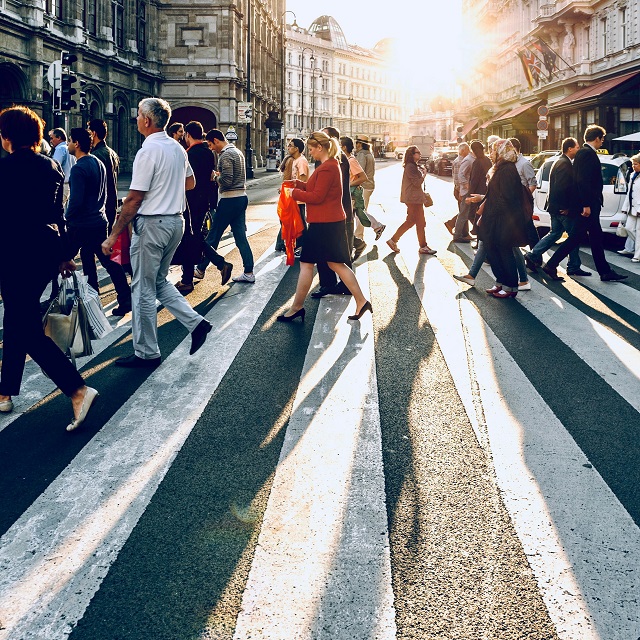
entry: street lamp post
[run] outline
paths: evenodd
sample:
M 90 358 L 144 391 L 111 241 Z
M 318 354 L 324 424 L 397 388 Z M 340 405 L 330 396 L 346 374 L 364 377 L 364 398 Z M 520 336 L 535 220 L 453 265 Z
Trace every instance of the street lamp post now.
M 315 129 L 315 81 L 316 77 L 315 75 L 315 71 L 320 71 L 319 78 L 322 78 L 322 71 L 314 67 L 311 70 L 312 92 L 312 109 L 311 126 L 311 130 L 314 131 Z
M 286 14 L 291 13 L 294 17 L 292 27 L 298 29 L 296 14 L 292 11 L 288 10 L 282 13 L 281 18 L 282 27 L 281 40 L 282 47 L 281 56 L 281 118 L 283 123 L 282 130 L 282 140 L 281 144 L 282 156 L 281 161 L 284 157 L 286 134 L 285 97 L 285 82 L 286 60 L 286 22 L 285 18 Z
M 350 111 L 350 136 L 353 140 L 353 97 L 349 95 Z
M 247 51 L 246 62 L 247 70 L 246 74 L 247 82 L 246 99 L 247 103 L 251 104 L 251 38 L 252 34 L 251 27 L 251 0 L 247 0 Z M 245 161 L 246 169 L 246 178 L 250 179 L 254 177 L 253 168 L 253 153 L 251 145 L 251 123 L 247 121 L 246 128 Z
M 301 78 L 301 116 L 302 120 L 301 125 L 301 134 L 304 130 L 304 77 L 305 73 L 304 71 L 305 67 L 305 63 L 304 54 L 305 50 L 309 50 L 311 53 L 311 62 L 313 66 L 315 60 L 314 53 L 312 49 L 308 47 L 303 47 L 302 51 L 301 60 L 302 75 Z

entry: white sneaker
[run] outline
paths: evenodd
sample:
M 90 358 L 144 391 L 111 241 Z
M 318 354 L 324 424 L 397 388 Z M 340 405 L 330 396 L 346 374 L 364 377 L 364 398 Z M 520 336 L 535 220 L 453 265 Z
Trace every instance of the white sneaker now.
M 232 278 L 233 282 L 244 283 L 255 283 L 255 275 L 252 273 L 243 273 L 240 275 Z
M 527 291 L 531 290 L 531 286 L 530 282 L 526 281 L 528 282 L 519 282 L 518 287 L 518 291 Z
M 466 284 L 473 286 L 475 285 L 475 279 L 468 274 L 464 275 L 454 275 L 453 277 L 457 280 Z
M 640 262 L 640 259 L 636 258 L 631 258 L 631 262 L 636 263 Z
M 204 279 L 205 275 L 205 272 L 197 268 L 195 268 L 194 271 L 194 279 L 200 279 L 198 280 Z
M 621 250 L 617 251 L 618 254 L 622 256 L 633 256 L 634 254 L 634 252 L 633 251 L 629 251 L 622 249 L 624 250 Z

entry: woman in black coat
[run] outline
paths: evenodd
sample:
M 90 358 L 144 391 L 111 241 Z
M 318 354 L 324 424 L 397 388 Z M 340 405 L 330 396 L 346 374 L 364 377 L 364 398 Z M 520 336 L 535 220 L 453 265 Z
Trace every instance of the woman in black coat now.
M 481 217 L 478 227 L 478 237 L 484 244 L 491 267 L 496 279 L 496 285 L 486 292 L 497 298 L 516 297 L 518 289 L 518 273 L 513 248 L 527 245 L 527 239 L 522 185 L 516 167 L 517 153 L 510 140 L 499 140 L 494 144 L 491 155 L 494 163 L 485 198 L 481 208 Z
M 0 412 L 7 413 L 13 410 L 12 396 L 19 394 L 27 353 L 72 401 L 74 417 L 66 430 L 74 430 L 83 422 L 98 392 L 86 386 L 83 379 L 72 364 L 51 339 L 44 334 L 40 309 L 40 297 L 57 270 L 66 275 L 75 269 L 75 265 L 65 253 L 65 242 L 59 231 L 63 229 L 63 215 L 62 198 L 64 175 L 58 163 L 36 151 L 41 143 L 44 123 L 36 113 L 25 107 L 11 107 L 0 112 L 0 137 L 2 146 L 10 155 L 0 160 L 0 291 L 4 305 L 4 324 L 2 366 L 0 373 Z M 26 256 L 29 261 L 28 275 L 21 270 Z
M 407 218 L 387 242 L 388 246 L 396 253 L 400 251 L 397 244 L 401 236 L 412 227 L 415 226 L 419 244 L 419 254 L 434 255 L 437 251 L 430 248 L 427 243 L 425 231 L 426 225 L 424 209 L 425 195 L 422 185 L 426 176 L 426 170 L 422 170 L 418 165 L 422 153 L 413 145 L 406 149 L 403 161 L 404 171 L 402 181 L 400 201 L 407 205 Z

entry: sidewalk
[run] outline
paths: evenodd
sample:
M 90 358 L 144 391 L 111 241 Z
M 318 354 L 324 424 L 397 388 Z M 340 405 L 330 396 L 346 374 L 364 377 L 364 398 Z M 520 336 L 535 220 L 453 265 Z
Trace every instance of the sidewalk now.
M 282 178 L 279 171 L 273 171 L 267 172 L 265 168 L 256 168 L 254 171 L 254 178 L 247 181 L 247 189 L 250 189 L 270 181 L 271 179 L 275 179 L 280 182 Z M 131 173 L 121 173 L 118 178 L 118 198 L 124 198 L 128 193 L 131 181 Z

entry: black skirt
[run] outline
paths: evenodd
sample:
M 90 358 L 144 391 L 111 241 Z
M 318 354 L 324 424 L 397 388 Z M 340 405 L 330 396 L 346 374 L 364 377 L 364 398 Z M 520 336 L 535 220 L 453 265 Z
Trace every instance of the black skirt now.
M 327 223 L 309 223 L 308 228 L 304 235 L 304 243 L 300 260 L 309 263 L 327 262 L 344 263 L 349 263 L 350 259 L 346 231 L 346 221 L 342 221 Z

